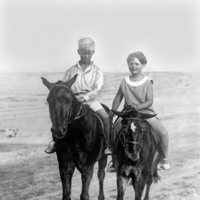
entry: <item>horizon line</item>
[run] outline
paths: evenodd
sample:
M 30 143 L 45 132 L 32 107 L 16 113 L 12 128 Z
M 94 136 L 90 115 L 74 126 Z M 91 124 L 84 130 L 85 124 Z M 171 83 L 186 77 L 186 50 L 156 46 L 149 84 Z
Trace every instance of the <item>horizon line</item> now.
M 39 71 L 40 70 L 32 71 L 12 71 L 0 70 L 0 73 L 65 73 L 65 71 L 49 71 L 47 70 L 48 71 L 43 70 Z M 200 73 L 200 70 L 196 71 L 190 71 L 182 70 L 184 71 L 178 70 L 153 70 L 149 71 L 147 70 L 145 71 L 144 69 L 144 73 L 160 72 L 175 73 Z M 102 69 L 103 73 L 112 73 L 117 74 L 122 73 L 120 74 L 131 73 L 128 71 L 123 71 L 125 72 L 119 71 L 103 71 Z

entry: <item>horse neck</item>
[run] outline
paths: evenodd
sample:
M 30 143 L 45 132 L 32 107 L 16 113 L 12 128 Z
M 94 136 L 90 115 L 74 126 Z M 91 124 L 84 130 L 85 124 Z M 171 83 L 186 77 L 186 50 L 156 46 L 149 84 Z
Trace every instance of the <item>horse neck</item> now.
M 142 139 L 143 143 L 143 145 L 141 153 L 142 160 L 146 160 L 149 156 L 153 156 L 153 153 L 154 155 L 156 149 L 156 145 L 154 141 L 154 139 L 150 130 L 148 128 L 143 135 Z
M 148 127 L 143 135 L 143 140 L 146 145 L 153 145 L 154 143 L 154 139 L 150 129 L 148 128 L 150 127 Z
M 73 98 L 72 109 L 73 117 L 77 117 L 75 116 L 79 115 L 81 109 L 84 108 L 85 105 L 77 100 L 75 96 Z
M 99 148 L 100 138 L 100 137 L 102 133 L 100 132 L 101 130 L 97 120 L 93 115 L 93 114 L 87 105 L 81 104 L 78 105 L 82 106 L 85 113 L 85 114 L 80 117 L 79 119 L 75 120 L 71 123 L 69 127 L 70 129 L 70 137 L 74 139 L 71 140 L 73 141 L 79 145 L 84 149 L 88 149 L 86 151 L 90 152 L 92 151 L 96 152 L 97 151 L 92 148 L 96 147 Z
M 75 119 L 72 123 L 73 126 L 76 126 L 81 128 L 82 127 L 86 127 L 88 122 L 88 115 L 87 117 L 88 113 L 88 106 L 82 103 L 77 100 L 75 100 L 72 106 L 72 109 L 73 115 L 75 118 Z M 84 132 L 84 129 L 81 129 L 80 132 Z

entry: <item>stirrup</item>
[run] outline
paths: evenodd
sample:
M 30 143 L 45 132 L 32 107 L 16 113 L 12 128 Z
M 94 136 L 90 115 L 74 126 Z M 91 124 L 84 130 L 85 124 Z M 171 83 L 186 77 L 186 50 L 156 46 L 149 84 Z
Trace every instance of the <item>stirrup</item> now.
M 116 172 L 115 168 L 114 167 L 113 161 L 112 160 L 108 163 L 107 168 L 107 172 L 113 173 L 111 172 Z
M 104 150 L 105 155 L 112 155 L 112 153 L 109 147 L 106 147 Z

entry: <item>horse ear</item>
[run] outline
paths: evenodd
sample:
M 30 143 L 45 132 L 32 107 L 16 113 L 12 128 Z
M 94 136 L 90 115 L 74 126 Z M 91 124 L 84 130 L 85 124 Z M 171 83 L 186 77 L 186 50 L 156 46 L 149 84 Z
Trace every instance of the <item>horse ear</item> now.
M 43 77 L 41 77 L 43 83 L 49 90 L 53 87 L 54 83 L 50 83 L 48 80 Z
M 156 116 L 156 114 L 149 114 L 139 113 L 140 117 L 141 118 L 145 120 L 146 119 L 148 119 Z
M 128 117 L 127 113 L 120 112 L 115 110 L 111 110 L 114 114 L 118 116 L 123 118 Z
M 73 76 L 73 78 L 66 82 L 66 85 L 69 87 L 71 87 L 74 83 L 75 82 L 78 75 L 79 74 L 77 74 Z

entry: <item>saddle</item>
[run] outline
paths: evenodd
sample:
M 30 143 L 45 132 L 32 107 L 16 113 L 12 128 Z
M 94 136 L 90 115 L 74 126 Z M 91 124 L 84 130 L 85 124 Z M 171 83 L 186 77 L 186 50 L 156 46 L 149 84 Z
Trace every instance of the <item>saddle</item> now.
M 85 104 L 86 108 L 93 112 L 94 116 L 95 115 L 99 122 L 102 130 L 102 136 L 105 137 L 104 134 L 105 134 L 104 131 L 104 127 L 105 129 L 104 123 L 102 119 L 99 114 L 92 110 L 89 106 L 90 105 Z M 108 107 L 106 107 L 103 103 L 102 105 L 106 111 L 109 111 Z
M 102 130 L 104 133 L 104 125 L 103 121 L 99 115 L 95 112 L 94 113 L 94 114 L 97 118 L 101 125 Z

